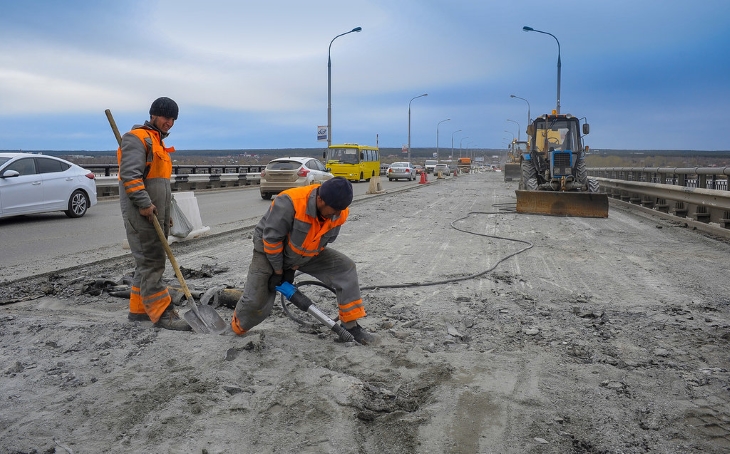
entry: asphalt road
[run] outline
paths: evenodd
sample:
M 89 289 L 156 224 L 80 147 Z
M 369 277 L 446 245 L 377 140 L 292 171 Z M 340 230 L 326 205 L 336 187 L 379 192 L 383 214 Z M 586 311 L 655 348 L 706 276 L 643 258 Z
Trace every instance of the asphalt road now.
M 123 248 L 125 235 L 117 197 L 99 201 L 83 218 L 70 219 L 62 212 L 57 212 L 0 219 L 0 242 L 2 249 L 0 256 L 0 282 L 14 280 L 55 271 L 84 263 L 88 263 L 129 254 L 128 249 Z M 262 199 L 257 185 L 236 188 L 195 192 L 203 224 L 211 228 L 208 234 L 212 235 L 254 225 L 266 210 L 270 202 Z M 381 182 L 381 188 L 387 192 L 414 186 L 417 182 L 396 181 L 390 182 L 385 177 Z M 354 184 L 355 199 L 368 197 L 369 182 Z

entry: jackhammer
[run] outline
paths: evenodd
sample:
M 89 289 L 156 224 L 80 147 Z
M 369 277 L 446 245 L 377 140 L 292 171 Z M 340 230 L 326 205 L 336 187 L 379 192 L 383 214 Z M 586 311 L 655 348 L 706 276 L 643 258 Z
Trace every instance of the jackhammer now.
M 298 308 L 309 314 L 336 333 L 343 342 L 356 342 L 351 333 L 347 331 L 344 327 L 331 319 L 325 314 L 319 310 L 309 298 L 298 290 L 297 287 L 286 281 L 276 287 L 276 291 L 280 292 L 283 296 Z

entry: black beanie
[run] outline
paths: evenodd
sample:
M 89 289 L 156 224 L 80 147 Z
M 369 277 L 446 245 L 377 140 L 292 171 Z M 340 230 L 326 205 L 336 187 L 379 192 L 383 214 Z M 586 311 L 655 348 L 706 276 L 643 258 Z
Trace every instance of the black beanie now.
M 150 108 L 149 114 L 153 116 L 160 116 L 177 120 L 178 118 L 178 112 L 179 112 L 177 103 L 171 99 L 167 97 L 160 97 L 153 102 Z
M 319 189 L 319 195 L 326 205 L 334 209 L 339 211 L 343 210 L 349 206 L 353 199 L 353 191 L 351 183 L 346 179 L 342 177 L 336 177 L 322 183 Z

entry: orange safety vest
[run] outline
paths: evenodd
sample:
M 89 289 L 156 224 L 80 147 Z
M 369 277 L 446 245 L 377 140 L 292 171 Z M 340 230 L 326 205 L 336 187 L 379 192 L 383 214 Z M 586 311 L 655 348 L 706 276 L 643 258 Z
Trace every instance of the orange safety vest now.
M 128 194 L 145 189 L 144 184 L 144 180 L 150 178 L 159 178 L 170 179 L 172 174 L 172 161 L 169 154 L 175 152 L 175 147 L 165 147 L 164 143 L 160 137 L 159 132 L 153 130 L 142 128 L 130 130 L 130 133 L 138 137 L 145 147 L 146 153 L 146 166 L 142 179 L 136 179 L 125 183 L 125 192 Z M 118 165 L 121 166 L 122 151 L 120 146 L 117 151 Z M 121 171 L 118 179 L 121 179 Z
M 312 257 L 318 255 L 326 245 L 321 245 L 320 239 L 328 232 L 344 224 L 348 216 L 349 208 L 343 209 L 337 219 L 326 219 L 322 222 L 318 216 L 310 216 L 307 212 L 307 205 L 312 191 L 316 191 L 319 186 L 314 185 L 292 189 L 282 192 L 279 196 L 284 194 L 288 195 L 292 202 L 294 210 L 294 223 L 297 228 L 292 229 L 287 235 L 287 243 L 292 252 L 304 257 Z M 264 252 L 268 254 L 275 254 L 283 252 L 283 242 L 270 243 L 263 239 Z

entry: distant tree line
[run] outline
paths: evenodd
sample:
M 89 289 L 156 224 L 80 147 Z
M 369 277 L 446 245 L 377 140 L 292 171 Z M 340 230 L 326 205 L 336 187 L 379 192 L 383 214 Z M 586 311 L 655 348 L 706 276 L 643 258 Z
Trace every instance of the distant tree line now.
M 730 166 L 730 151 L 676 150 L 623 150 L 603 149 L 590 151 L 585 160 L 589 167 L 693 167 Z M 265 164 L 276 158 L 290 156 L 299 156 L 314 157 L 321 160 L 325 147 L 317 148 L 247 149 L 209 150 L 177 150 L 173 157 L 177 164 L 199 165 L 208 164 Z M 40 153 L 60 157 L 81 165 L 86 164 L 116 164 L 116 150 L 94 151 L 58 151 L 50 150 L 34 151 L 22 150 L 27 152 Z M 504 156 L 507 151 L 503 149 L 462 149 L 463 156 L 484 157 L 486 162 L 490 162 L 492 156 Z M 381 161 L 387 163 L 405 160 L 407 155 L 400 148 L 390 147 L 380 147 Z M 412 161 L 417 164 L 436 155 L 436 148 L 415 148 L 411 150 Z M 451 147 L 440 147 L 438 153 L 441 160 L 449 159 Z M 459 150 L 454 149 L 454 159 L 459 158 Z M 12 153 L 17 150 L 5 150 Z

